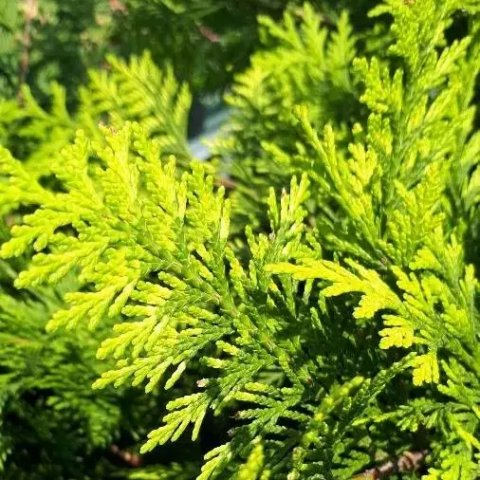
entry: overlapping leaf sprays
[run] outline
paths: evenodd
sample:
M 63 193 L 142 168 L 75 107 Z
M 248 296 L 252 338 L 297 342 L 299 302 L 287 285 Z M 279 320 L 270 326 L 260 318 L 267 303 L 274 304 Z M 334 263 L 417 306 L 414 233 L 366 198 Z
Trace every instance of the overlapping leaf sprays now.
M 478 478 L 480 402 L 476 257 L 468 249 L 477 207 L 476 168 L 480 150 L 472 103 L 479 65 L 478 2 L 390 0 L 374 9 L 371 16 L 390 14 L 394 20 L 387 38 L 389 51 L 354 59 L 354 42 L 344 15 L 328 42 L 311 7 L 305 6 L 302 27 L 287 15 L 283 28 L 264 22 L 281 45 L 271 53 L 258 56 L 236 90 L 236 131 L 245 130 L 218 147 L 221 157 L 237 162 L 235 173 L 239 190 L 230 199 L 216 183 L 211 164 L 199 164 L 169 147 L 178 144 L 177 130 L 165 128 L 158 139 L 144 122 L 98 128 L 96 136 L 82 131 L 51 168 L 57 183 L 40 182 L 4 149 L 1 155 L 2 200 L 5 208 L 34 207 L 11 232 L 0 253 L 8 258 L 33 252 L 32 260 L 16 281 L 17 288 L 57 283 L 66 275 L 77 275 L 82 285 L 64 295 L 66 306 L 51 316 L 50 330 L 94 328 L 108 321 L 114 328 L 98 349 L 97 358 L 113 362 L 93 386 L 144 385 L 147 395 L 162 389 L 173 392 L 161 425 L 150 433 L 141 451 L 147 452 L 190 431 L 194 441 L 202 435 L 207 415 L 229 416 L 229 439 L 207 453 L 197 479 L 347 479 L 382 460 L 415 448 L 427 452 L 425 471 L 428 479 Z M 354 126 L 346 118 L 329 118 L 330 92 L 356 99 Z M 464 37 L 447 41 L 445 34 L 458 14 L 470 25 Z M 245 211 L 269 180 L 269 160 L 286 168 L 274 170 L 270 183 L 275 185 L 251 212 Z M 283 104 L 274 85 L 285 85 Z M 257 77 L 263 61 L 269 75 Z M 249 153 L 242 173 L 241 151 Z M 320 65 L 307 61 L 313 50 Z M 250 185 L 251 170 L 256 170 L 256 185 Z M 292 58 L 306 70 L 292 68 Z M 247 215 L 254 225 L 241 225 Z

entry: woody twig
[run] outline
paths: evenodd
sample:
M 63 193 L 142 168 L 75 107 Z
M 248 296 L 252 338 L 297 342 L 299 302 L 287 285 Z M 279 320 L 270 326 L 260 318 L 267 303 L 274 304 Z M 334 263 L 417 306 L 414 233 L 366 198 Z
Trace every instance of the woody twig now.
M 38 14 L 38 0 L 24 0 L 22 7 L 24 18 L 24 26 L 21 38 L 21 47 L 22 49 L 19 66 L 19 84 L 20 86 L 24 84 L 26 80 L 30 63 L 30 53 L 32 41 L 32 23 Z M 19 97 L 21 97 L 21 93 L 19 91 Z
M 395 460 L 390 460 L 379 466 L 371 468 L 354 477 L 354 480 L 377 480 L 386 478 L 395 473 L 402 472 L 411 472 L 418 471 L 423 465 L 428 452 L 424 449 L 423 451 L 405 452 L 402 456 Z

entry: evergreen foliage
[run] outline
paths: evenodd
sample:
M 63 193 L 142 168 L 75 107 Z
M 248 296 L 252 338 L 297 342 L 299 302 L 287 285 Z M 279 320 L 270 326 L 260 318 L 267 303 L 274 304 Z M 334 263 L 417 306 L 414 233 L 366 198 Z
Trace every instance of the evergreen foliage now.
M 41 100 L 45 101 L 50 82 L 56 81 L 67 87 L 69 104 L 75 101 L 75 90 L 84 80 L 87 69 L 100 65 L 107 50 L 115 18 L 111 16 L 108 0 L 86 0 L 79 2 L 72 0 L 0 0 L 0 96 L 13 96 L 17 94 L 22 84 L 27 83 Z
M 285 11 L 293 11 L 303 3 L 299 0 L 251 0 L 233 3 L 227 0 L 84 0 L 80 2 L 73 0 L 0 0 L 0 96 L 12 96 L 18 93 L 22 84 L 27 83 L 42 104 L 47 102 L 50 83 L 54 81 L 66 87 L 69 107 L 76 106 L 78 87 L 86 81 L 88 69 L 101 67 L 106 53 L 114 53 L 125 60 L 133 55 L 140 56 L 149 49 L 156 64 L 162 68 L 174 63 L 177 77 L 188 84 L 199 97 L 228 88 L 234 75 L 247 67 L 250 56 L 259 44 L 257 15 L 267 15 L 278 20 Z M 373 4 L 372 0 L 359 0 L 353 5 L 347 0 L 332 2 L 328 0 L 315 0 L 315 7 L 323 12 L 325 22 L 331 22 L 343 8 L 349 8 L 359 29 L 365 30 L 365 13 Z
M 310 166 L 310 157 L 313 153 L 306 143 L 302 142 L 296 127 L 297 119 L 291 114 L 294 107 L 301 105 L 308 109 L 309 118 L 317 125 L 323 125 L 328 120 L 335 123 L 344 136 L 360 112 L 359 103 L 355 96 L 355 86 L 350 73 L 351 63 L 356 54 L 355 40 L 346 10 L 341 14 L 333 31 L 322 27 L 322 17 L 307 3 L 304 8 L 293 13 L 287 11 L 280 26 L 268 17 L 260 17 L 261 30 L 260 35 L 263 40 L 263 48 L 252 56 L 250 69 L 238 76 L 227 101 L 233 108 L 232 118 L 227 127 L 226 135 L 215 143 L 214 150 L 219 156 L 230 160 L 229 174 L 236 184 L 234 196 L 240 213 L 248 217 L 243 221 L 265 221 L 265 200 L 269 187 L 282 188 L 291 176 Z
M 262 34 L 258 30 L 257 16 L 268 16 L 274 21 L 280 20 L 284 12 L 295 12 L 304 2 L 300 0 L 253 0 L 237 2 L 226 0 L 123 0 L 124 14 L 119 16 L 113 28 L 113 37 L 120 40 L 119 53 L 124 52 L 138 54 L 145 49 L 150 50 L 155 61 L 162 66 L 167 60 L 175 65 L 178 77 L 189 84 L 195 93 L 199 95 L 228 87 L 234 75 L 248 66 L 250 55 L 257 49 Z M 370 0 L 358 0 L 354 3 L 344 0 L 334 2 L 327 0 L 314 0 L 314 6 L 320 11 L 325 22 L 331 22 L 338 17 L 340 11 L 345 8 L 350 8 L 360 30 L 365 28 L 365 13 L 374 3 Z
M 32 94 L 28 86 L 22 87 L 23 105 L 20 109 L 15 100 L 0 101 L 0 133 L 3 145 L 9 148 L 28 165 L 29 171 L 38 176 L 45 176 L 50 173 L 61 149 L 73 141 L 76 130 L 82 129 L 90 136 L 99 140 L 103 137 L 100 127 L 103 123 L 115 128 L 121 127 L 126 120 L 138 122 L 150 136 L 162 140 L 162 151 L 164 155 L 175 154 L 180 161 L 188 162 L 190 156 L 186 140 L 188 114 L 191 98 L 187 87 L 176 82 L 171 69 L 160 71 L 153 63 L 149 54 L 145 53 L 142 57 L 132 57 L 128 63 L 113 57 L 107 57 L 108 70 L 90 70 L 88 84 L 80 88 L 78 95 L 79 103 L 72 113 L 67 107 L 65 89 L 55 82 L 51 86 L 51 101 L 49 107 L 43 107 Z
M 0 360 L 1 369 L 2 419 L 1 441 L 2 455 L 2 478 L 13 479 L 29 479 L 60 478 L 66 474 L 72 477 L 85 471 L 84 461 L 93 455 L 96 448 L 104 448 L 111 442 L 119 427 L 121 419 L 121 395 L 111 391 L 101 396 L 93 395 L 90 387 L 92 382 L 101 371 L 101 366 L 95 358 L 96 340 L 89 332 L 80 332 L 73 334 L 47 335 L 44 330 L 46 321 L 57 306 L 58 299 L 52 292 L 42 291 L 42 302 L 31 297 L 16 301 L 4 291 L 1 295 L 1 330 L 2 348 Z
M 390 470 L 399 478 L 474 480 L 480 477 L 480 318 L 478 310 L 480 138 L 475 108 L 480 64 L 480 3 L 476 0 L 386 0 L 369 11 L 372 27 L 353 28 L 347 10 L 326 24 L 318 7 L 289 5 L 281 23 L 260 16 L 262 48 L 252 56 L 250 67 L 237 77 L 228 98 L 234 112 L 223 137 L 216 142 L 214 162 L 197 162 L 188 151 L 186 128 L 190 94 L 168 68 L 158 69 L 148 54 L 125 61 L 109 56 L 107 69 L 92 70 L 75 109 L 67 108 L 65 90 L 54 84 L 50 108 L 44 108 L 25 86 L 23 107 L 8 99 L 1 103 L 0 206 L 9 233 L 1 245 L 0 346 L 2 418 L 0 456 L 5 478 L 108 478 L 112 465 L 91 459 L 128 431 L 128 446 L 152 462 L 139 469 L 116 471 L 117 478 L 277 480 L 379 478 L 381 464 L 418 451 L 423 463 Z M 159 2 L 187 22 L 188 13 L 206 15 L 223 2 Z M 22 465 L 30 450 L 29 437 L 43 447 L 29 470 Z M 167 446 L 174 441 L 185 447 L 178 456 Z M 231 193 L 221 183 L 224 174 L 231 175 Z M 79 473 L 78 459 L 87 466 Z

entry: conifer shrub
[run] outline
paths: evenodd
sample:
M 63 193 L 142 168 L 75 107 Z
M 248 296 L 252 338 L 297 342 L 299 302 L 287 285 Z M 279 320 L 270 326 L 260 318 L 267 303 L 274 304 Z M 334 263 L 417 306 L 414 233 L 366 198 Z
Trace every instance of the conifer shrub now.
M 174 63 L 176 77 L 189 85 L 195 95 L 201 98 L 207 94 L 220 92 L 229 87 L 234 75 L 247 67 L 250 55 L 258 46 L 260 38 L 256 16 L 267 15 L 277 22 L 285 11 L 301 13 L 302 0 L 252 0 L 233 2 L 229 0 L 81 0 L 0 0 L 0 95 L 15 96 L 23 83 L 27 83 L 40 103 L 48 103 L 49 84 L 54 81 L 65 86 L 69 107 L 76 107 L 78 87 L 85 83 L 89 69 L 101 67 L 106 53 L 115 54 L 124 60 L 133 55 L 141 56 L 148 49 L 157 66 L 164 68 Z M 373 0 L 358 0 L 354 3 L 344 0 L 333 2 L 326 0 L 315 0 L 314 4 L 325 24 L 333 24 L 342 9 L 349 8 L 356 28 L 360 31 L 366 30 L 365 12 L 374 4 Z
M 169 68 L 159 69 L 147 53 L 126 61 L 110 56 L 107 69 L 92 70 L 75 109 L 67 109 L 63 87 L 53 85 L 51 106 L 43 107 L 25 86 L 22 105 L 8 99 L 0 103 L 0 206 L 4 224 L 0 276 L 0 388 L 1 398 L 0 463 L 5 478 L 78 478 L 291 480 L 409 478 L 473 480 L 480 477 L 480 317 L 478 313 L 480 142 L 476 112 L 480 58 L 480 3 L 476 0 L 386 0 L 373 6 L 363 29 L 353 28 L 348 9 L 326 24 L 319 9 L 309 4 L 287 10 L 281 22 L 259 18 L 261 44 L 227 96 L 233 112 L 207 163 L 193 158 L 185 136 L 191 95 Z
M 120 54 L 140 54 L 145 48 L 151 51 L 152 57 L 159 65 L 164 65 L 166 61 L 174 64 L 177 77 L 190 85 L 196 95 L 200 95 L 227 87 L 235 74 L 247 67 L 250 55 L 254 52 L 261 40 L 261 33 L 258 29 L 257 16 L 268 16 L 274 22 L 280 21 L 284 12 L 301 15 L 303 0 L 253 0 L 234 2 L 227 0 L 122 0 L 123 7 L 113 22 L 111 35 Z M 354 23 L 360 32 L 366 28 L 366 11 L 375 3 L 370 0 L 359 0 L 352 2 L 341 0 L 334 2 L 327 0 L 315 0 L 313 4 L 317 10 L 323 23 L 333 24 L 342 10 L 348 8 L 351 12 Z
M 46 101 L 49 82 L 56 81 L 62 83 L 67 89 L 69 104 L 74 104 L 76 89 L 83 81 L 87 69 L 101 64 L 105 53 L 114 45 L 110 39 L 117 16 L 109 6 L 109 0 L 84 0 L 80 2 L 73 0 L 0 0 L 0 95 L 15 96 L 23 83 L 28 83 L 40 101 Z

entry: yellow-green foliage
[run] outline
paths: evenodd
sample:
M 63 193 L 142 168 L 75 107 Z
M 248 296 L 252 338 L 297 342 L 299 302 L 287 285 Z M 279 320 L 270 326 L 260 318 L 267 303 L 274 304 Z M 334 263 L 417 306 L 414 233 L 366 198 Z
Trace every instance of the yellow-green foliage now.
M 125 121 L 134 121 L 140 124 L 148 135 L 162 142 L 162 153 L 166 156 L 174 153 L 180 162 L 189 162 L 190 156 L 186 142 L 188 111 L 190 107 L 191 97 L 187 87 L 176 82 L 171 68 L 161 72 L 152 61 L 149 54 L 145 53 L 140 57 L 132 57 L 128 63 L 111 56 L 107 58 L 107 70 L 90 70 L 88 84 L 80 88 L 78 94 L 79 102 L 73 113 L 66 108 L 65 89 L 54 82 L 51 86 L 51 106 L 47 109 L 43 108 L 33 96 L 27 86 L 23 87 L 23 106 L 19 106 L 16 100 L 0 100 L 0 142 L 13 150 L 28 166 L 29 171 L 39 176 L 47 176 L 58 160 L 60 151 L 73 140 L 77 129 L 83 129 L 89 137 L 102 140 L 101 126 L 105 124 L 112 128 L 120 128 Z
M 268 17 L 259 17 L 263 48 L 252 56 L 250 69 L 238 76 L 230 94 L 226 98 L 228 104 L 233 107 L 232 117 L 226 128 L 223 137 L 214 143 L 214 151 L 222 157 L 230 159 L 229 173 L 236 184 L 233 200 L 240 215 L 248 217 L 245 221 L 263 220 L 265 216 L 265 198 L 269 187 L 281 188 L 293 174 L 303 171 L 311 166 L 311 150 L 301 141 L 296 126 L 297 122 L 291 111 L 299 105 L 307 106 L 308 117 L 318 126 L 322 126 L 327 120 L 334 121 L 342 134 L 346 134 L 346 124 L 352 124 L 358 113 L 354 107 L 359 104 L 353 93 L 355 89 L 350 72 L 350 65 L 356 53 L 354 37 L 346 10 L 341 14 L 333 32 L 322 27 L 322 16 L 307 3 L 303 8 L 286 13 L 280 25 Z
M 65 278 L 76 277 L 79 283 L 61 296 L 64 303 L 50 318 L 47 329 L 59 335 L 113 327 L 98 346 L 97 359 L 106 367 L 92 386 L 100 396 L 107 388 L 143 387 L 146 400 L 165 391 L 155 412 L 163 419 L 143 437 L 142 454 L 163 449 L 165 444 L 184 441 L 186 433 L 196 445 L 211 441 L 202 461 L 198 451 L 184 456 L 187 478 L 255 480 L 348 479 L 410 450 L 427 451 L 422 472 L 399 472 L 399 478 L 456 479 L 474 480 L 480 476 L 480 317 L 478 311 L 478 192 L 480 141 L 475 116 L 475 84 L 480 66 L 480 5 L 477 0 L 387 0 L 373 9 L 371 19 L 387 14 L 392 26 L 383 43 L 389 48 L 357 55 L 357 40 L 344 13 L 333 28 L 322 25 L 321 18 L 310 4 L 287 14 L 281 25 L 262 19 L 267 48 L 253 57 L 250 69 L 238 78 L 229 98 L 234 110 L 229 137 L 216 146 L 221 166 L 233 163 L 235 190 L 230 196 L 218 185 L 211 165 L 192 160 L 184 141 L 185 117 L 188 95 L 169 74 L 157 71 L 146 56 L 126 64 L 111 58 L 112 73 L 93 73 L 74 117 L 64 111 L 59 88 L 51 115 L 38 108 L 32 98 L 16 135 L 37 139 L 42 148 L 61 150 L 45 168 L 31 168 L 36 154 L 40 165 L 52 156 L 30 145 L 20 161 L 4 147 L 0 152 L 0 203 L 14 225 L 0 250 L 2 258 L 27 257 L 27 264 L 14 282 L 18 289 L 61 285 Z M 459 35 L 452 22 L 461 16 L 467 26 Z M 58 141 L 45 141 L 49 127 L 59 132 Z M 220 418 L 213 442 L 207 425 Z M 148 468 L 136 478 L 149 478 Z M 157 478 L 170 478 L 161 468 Z

